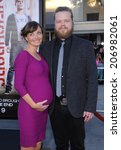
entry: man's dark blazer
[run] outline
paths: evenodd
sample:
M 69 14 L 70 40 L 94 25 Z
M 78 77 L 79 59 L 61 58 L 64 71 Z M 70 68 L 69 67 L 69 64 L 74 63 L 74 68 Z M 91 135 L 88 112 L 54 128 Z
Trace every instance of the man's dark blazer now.
M 97 97 L 98 84 L 97 83 L 97 72 L 95 56 L 93 46 L 91 42 L 87 40 L 82 39 L 73 35 L 72 38 L 72 43 L 70 51 L 69 63 L 68 64 L 66 84 L 66 95 L 68 102 L 68 108 L 73 117 L 77 117 L 75 118 L 81 117 L 83 116 L 83 112 L 86 111 L 95 113 L 94 112 L 96 111 Z M 52 40 L 40 46 L 40 53 L 45 59 L 49 65 L 50 69 L 50 74 L 52 83 L 52 87 L 54 85 L 53 76 L 52 63 L 53 51 L 55 43 L 56 40 Z M 50 114 L 53 110 L 54 104 L 54 100 L 53 103 L 50 108 Z

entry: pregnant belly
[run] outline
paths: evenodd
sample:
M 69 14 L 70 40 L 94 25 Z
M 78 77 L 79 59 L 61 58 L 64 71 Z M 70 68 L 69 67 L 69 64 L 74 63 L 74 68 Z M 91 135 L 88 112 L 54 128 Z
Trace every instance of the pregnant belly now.
M 41 86 L 34 88 L 36 87 L 30 88 L 28 92 L 35 102 L 40 102 L 44 100 L 47 100 L 47 104 L 50 104 L 52 102 L 53 94 L 52 89 L 50 84 L 45 84 L 43 85 L 39 85 Z

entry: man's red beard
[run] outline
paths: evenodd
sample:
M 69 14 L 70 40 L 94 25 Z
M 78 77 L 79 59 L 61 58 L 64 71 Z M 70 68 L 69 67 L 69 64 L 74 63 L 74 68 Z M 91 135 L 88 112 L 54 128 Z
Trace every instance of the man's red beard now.
M 73 28 L 72 28 L 67 32 L 60 32 L 55 29 L 55 33 L 58 38 L 61 39 L 65 39 L 69 37 L 72 33 L 73 32 Z M 60 30 L 60 29 L 59 28 L 59 30 Z

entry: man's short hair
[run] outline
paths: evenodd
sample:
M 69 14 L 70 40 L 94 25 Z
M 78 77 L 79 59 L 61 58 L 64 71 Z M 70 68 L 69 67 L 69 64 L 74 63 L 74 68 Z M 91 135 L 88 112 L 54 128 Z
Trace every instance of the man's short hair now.
M 18 0 L 15 0 L 15 6 L 16 4 Z
M 58 7 L 55 11 L 54 18 L 55 20 L 55 15 L 56 13 L 65 11 L 70 12 L 72 21 L 73 21 L 73 15 L 72 11 L 69 7 L 63 6 L 65 7 Z

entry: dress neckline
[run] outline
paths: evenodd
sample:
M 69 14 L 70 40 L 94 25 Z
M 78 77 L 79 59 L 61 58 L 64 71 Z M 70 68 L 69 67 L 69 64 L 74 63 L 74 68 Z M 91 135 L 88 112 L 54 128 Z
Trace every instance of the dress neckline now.
M 42 58 L 38 52 L 36 52 L 40 57 L 40 59 L 35 58 L 33 55 L 26 50 L 22 50 L 26 52 L 33 58 L 37 61 L 41 61 L 42 59 Z

